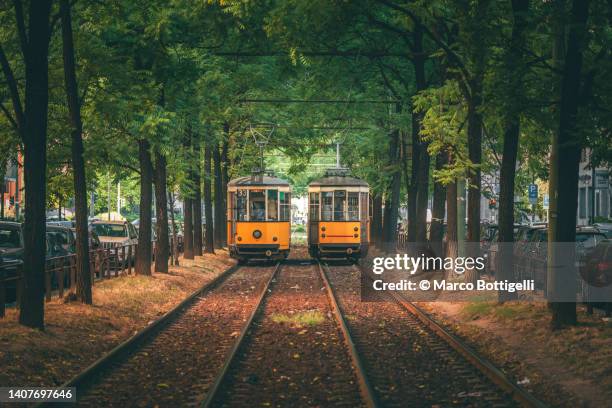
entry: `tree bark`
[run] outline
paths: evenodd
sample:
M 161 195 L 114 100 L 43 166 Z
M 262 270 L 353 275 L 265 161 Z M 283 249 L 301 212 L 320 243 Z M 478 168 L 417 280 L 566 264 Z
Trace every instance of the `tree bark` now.
M 193 212 L 194 208 L 193 201 L 193 193 L 192 189 L 195 189 L 195 186 L 189 186 L 184 190 L 183 199 L 184 227 L 184 251 L 183 255 L 184 259 L 194 259 L 194 227 L 193 229 L 194 216 Z M 192 146 L 192 130 L 188 128 L 183 146 L 185 153 L 186 159 L 188 163 L 187 176 L 187 184 L 191 183 L 193 169 L 191 168 L 193 159 Z
M 223 205 L 223 188 L 221 154 L 219 147 L 216 143 L 211 146 L 214 166 L 214 242 L 216 248 L 223 248 L 223 226 L 225 222 L 224 220 Z
M 414 182 L 416 182 L 416 187 L 414 193 L 416 193 L 414 217 L 414 237 L 416 242 L 424 244 L 427 240 L 427 212 L 429 193 L 429 178 L 430 156 L 428 150 L 428 142 L 423 141 L 420 136 L 420 132 L 422 125 L 423 113 L 419 112 L 412 116 L 413 122 L 413 130 L 414 134 L 413 141 L 418 147 L 416 153 L 418 156 L 418 161 L 415 165 L 416 169 L 416 176 Z M 423 90 L 427 87 L 425 73 L 425 57 L 423 51 L 423 33 L 421 24 L 416 24 L 413 31 L 413 48 L 414 58 L 412 58 L 415 74 L 415 85 L 417 93 Z
M 472 164 L 479 166 L 475 169 L 470 169 L 467 179 L 469 184 L 468 188 L 467 209 L 468 221 L 467 230 L 468 252 L 466 255 L 470 257 L 475 257 L 479 256 L 477 247 L 480 241 L 480 209 L 481 187 L 481 173 L 480 166 L 482 159 L 482 116 L 477 110 L 480 105 L 480 81 L 476 80 L 472 88 L 473 90 L 472 100 L 468 104 L 468 155 Z M 474 268 L 466 270 L 465 275 L 466 282 L 471 282 L 475 284 L 479 276 L 478 270 Z
M 456 258 L 458 255 L 457 239 L 458 241 L 457 220 L 458 215 L 457 200 L 457 182 L 451 182 L 446 187 L 447 216 L 446 231 L 446 257 Z
M 498 240 L 502 244 L 498 246 L 498 257 L 495 272 L 498 280 L 513 280 L 514 274 L 513 252 L 511 246 L 503 243 L 510 243 L 514 241 L 514 193 L 516 162 L 518 151 L 520 128 L 520 111 L 523 98 L 522 96 L 523 82 L 522 74 L 523 70 L 522 65 L 524 41 L 524 33 L 526 26 L 526 15 L 529 5 L 529 0 L 512 0 L 512 7 L 514 20 L 511 41 L 505 60 L 505 70 L 507 85 L 506 91 L 508 100 L 504 128 L 503 154 L 500 175 L 499 215 L 498 220 L 499 231 Z M 516 292 L 512 293 L 505 291 L 500 291 L 498 295 L 499 302 L 518 298 Z M 515 72 L 517 64 L 520 72 Z
M 410 181 L 408 185 L 407 210 L 408 226 L 407 235 L 408 241 L 415 242 L 417 233 L 417 209 L 418 187 L 418 171 L 420 158 L 418 136 L 420 128 L 420 123 L 417 117 L 418 116 L 416 112 L 412 112 L 411 146 L 411 158 Z
M 194 216 L 193 211 L 194 207 L 192 198 L 185 196 L 183 199 L 184 225 L 184 250 L 183 257 L 186 259 L 194 259 L 194 231 L 193 224 Z
M 389 199 L 385 205 L 385 210 L 383 222 L 383 247 L 385 252 L 392 252 L 396 250 L 397 234 L 397 224 L 399 209 L 399 205 L 401 189 L 401 174 L 398 161 L 399 155 L 400 131 L 396 130 L 390 133 L 391 138 L 389 146 L 389 163 L 392 168 L 392 173 Z
M 229 136 L 229 125 L 227 129 L 226 139 L 223 141 L 222 146 L 221 160 L 222 164 L 222 187 L 223 209 L 222 225 L 219 226 L 222 227 L 222 246 L 225 247 L 227 246 L 227 233 L 228 229 L 227 218 L 227 185 L 229 182 L 229 165 L 228 158 L 229 142 L 228 144 Z
M 155 149 L 155 187 L 156 223 L 156 231 L 157 237 L 155 259 L 155 272 L 159 272 L 168 273 L 168 263 L 170 251 L 169 244 L 167 189 L 166 187 L 167 181 L 167 166 L 166 157 L 157 149 Z
M 72 24 L 69 0 L 61 0 L 60 5 L 62 28 L 63 57 L 65 86 L 67 101 L 72 129 L 71 134 L 71 149 L 73 172 L 73 179 L 75 199 L 76 225 L 76 297 L 85 304 L 92 304 L 92 287 L 89 254 L 89 238 L 87 210 L 87 187 L 85 165 L 83 156 L 84 150 L 82 136 L 82 123 L 76 73 L 75 54 L 72 33 Z M 61 218 L 61 204 L 60 206 L 60 220 Z
M 205 233 L 205 253 L 214 253 L 214 237 L 213 214 L 212 208 L 213 202 L 211 187 L 212 182 L 211 178 L 212 152 L 210 143 L 205 143 L 204 150 L 204 191 L 205 213 L 205 222 L 206 226 Z
M 138 245 L 136 255 L 136 260 L 135 273 L 139 275 L 151 276 L 152 242 L 152 195 L 153 169 L 151 160 L 150 143 L 145 139 L 138 140 L 139 150 L 140 180 L 140 220 Z
M 50 36 L 49 29 L 49 20 L 52 0 L 42 0 L 29 2 L 28 42 L 22 45 L 22 50 L 25 57 L 25 112 L 22 118 L 23 127 L 20 131 L 24 146 L 24 171 L 26 194 L 25 201 L 26 205 L 24 231 L 24 261 L 23 268 L 24 274 L 19 323 L 28 327 L 44 329 L 44 283 L 46 232 L 46 185 L 48 90 L 48 52 Z M 18 16 L 18 25 L 25 26 L 22 16 Z M 11 91 L 12 97 L 18 101 L 20 96 Z M 19 101 L 15 106 L 20 105 Z
M 551 187 L 552 195 L 550 199 L 555 201 L 556 213 L 550 214 L 549 251 L 555 247 L 554 243 L 575 241 L 579 165 L 581 150 L 583 144 L 576 127 L 578 110 L 581 102 L 580 88 L 583 54 L 586 44 L 587 21 L 589 12 L 589 0 L 573 0 L 571 13 L 566 55 L 562 79 L 558 139 L 556 145 L 557 160 L 551 168 L 551 173 L 556 173 L 556 185 Z M 553 278 L 552 294 L 554 299 L 575 295 L 576 276 L 565 270 L 572 268 L 557 268 L 558 265 L 573 264 L 575 255 L 573 245 L 560 251 L 549 252 L 549 274 L 556 273 L 560 275 Z M 554 302 L 550 304 L 552 312 L 551 324 L 553 329 L 575 324 L 577 320 L 575 302 Z
M 171 189 L 168 193 L 168 200 L 170 207 L 170 219 L 172 231 L 172 235 L 173 239 L 171 248 L 172 254 L 173 265 L 178 266 L 179 262 L 178 255 L 179 257 L 178 244 L 177 227 L 175 217 L 175 199 L 174 194 Z
M 201 177 L 202 179 L 201 162 L 201 150 L 199 141 L 194 142 L 194 154 L 193 181 L 194 190 L 193 211 L 193 231 L 194 253 L 195 256 L 202 256 L 203 252 L 202 208 Z
M 372 222 L 370 234 L 371 234 L 371 239 L 374 243 L 377 248 L 382 249 L 381 243 L 382 239 L 383 221 L 383 211 L 382 207 L 383 201 L 382 194 L 377 194 L 373 196 L 372 203 Z
M 429 241 L 430 243 L 439 245 L 442 241 L 443 231 L 443 226 L 445 214 L 446 194 L 446 188 L 441 182 L 434 182 L 432 213 Z M 436 170 L 442 170 L 446 164 L 448 155 L 447 152 L 443 151 L 436 155 Z

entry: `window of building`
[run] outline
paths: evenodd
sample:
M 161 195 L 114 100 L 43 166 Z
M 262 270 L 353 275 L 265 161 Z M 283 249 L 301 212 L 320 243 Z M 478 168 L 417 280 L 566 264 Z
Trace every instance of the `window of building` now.
M 349 192 L 348 195 L 348 220 L 351 221 L 358 221 L 359 219 L 359 193 L 357 192 Z
M 278 221 L 278 190 L 274 189 L 275 190 L 267 190 L 267 221 Z
M 312 221 L 318 221 L 319 219 L 319 193 L 310 193 L 309 198 L 310 199 L 309 206 L 309 220 Z
M 586 188 L 582 187 L 579 190 L 579 218 L 586 218 Z
M 280 221 L 290 221 L 290 216 L 291 204 L 290 193 L 288 192 L 281 192 L 283 191 L 279 192 L 280 210 Z
M 250 190 L 249 195 L 250 209 L 249 207 L 250 215 L 250 221 L 265 221 L 265 190 Z
M 321 192 L 321 197 L 322 204 L 321 219 L 324 221 L 332 221 L 333 217 L 333 192 Z

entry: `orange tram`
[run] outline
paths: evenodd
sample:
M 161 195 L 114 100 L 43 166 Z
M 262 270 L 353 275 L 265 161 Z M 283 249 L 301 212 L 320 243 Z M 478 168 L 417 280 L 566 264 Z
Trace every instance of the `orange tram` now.
M 348 169 L 329 169 L 323 178 L 312 181 L 308 186 L 309 205 L 308 228 L 308 243 L 310 256 L 318 259 L 329 258 L 346 259 L 355 261 L 367 255 L 370 236 L 370 209 L 369 186 L 365 181 L 348 175 Z
M 237 259 L 239 263 L 244 263 L 249 260 L 263 260 L 284 259 L 288 257 L 291 237 L 291 188 L 289 183 L 282 179 L 275 177 L 270 173 L 260 171 L 248 176 L 234 179 L 229 182 L 227 188 L 228 211 L 227 215 L 228 223 L 228 244 L 230 256 Z

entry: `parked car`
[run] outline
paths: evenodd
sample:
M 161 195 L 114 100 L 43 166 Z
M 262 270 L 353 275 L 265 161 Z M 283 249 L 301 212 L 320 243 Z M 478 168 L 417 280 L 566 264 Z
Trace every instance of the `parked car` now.
M 612 223 L 597 223 L 593 225 L 601 232 L 606 235 L 607 239 L 612 239 Z
M 592 313 L 594 306 L 605 310 L 607 316 L 611 315 L 612 309 L 612 240 L 607 239 L 599 242 L 586 256 L 583 264 L 580 270 L 581 279 L 581 288 L 582 300 L 587 303 L 589 312 Z
M 101 248 L 101 245 L 99 237 L 93 229 L 91 225 L 88 228 L 89 250 L 95 250 Z M 72 231 L 76 240 L 76 228 L 71 228 Z
M 91 228 L 99 238 L 102 248 L 112 248 L 125 245 L 136 244 L 138 243 L 138 235 L 134 226 L 130 223 L 126 221 L 95 221 L 91 224 Z
M 76 252 L 76 236 L 74 231 L 69 227 L 60 226 L 52 225 L 47 224 L 46 232 L 47 231 L 47 236 L 52 235 L 54 240 L 57 245 L 61 246 L 66 255 L 68 254 L 72 254 Z
M 22 260 L 24 248 L 24 241 L 23 237 L 22 226 L 20 223 L 4 221 L 0 221 L 0 257 L 6 260 Z
M 528 251 L 530 247 L 530 243 L 535 233 L 545 227 L 541 226 L 520 226 L 518 229 L 513 250 L 515 269 L 515 278 L 519 280 L 526 279 L 528 276 Z
M 499 247 L 498 243 L 499 239 L 499 229 L 495 228 L 492 233 L 493 235 L 489 239 L 489 243 L 483 251 L 483 255 L 485 259 L 486 263 L 486 269 L 489 275 L 495 275 L 497 267 L 497 255 L 499 251 Z M 520 229 L 523 227 L 519 224 L 515 224 L 513 230 L 513 239 L 516 243 Z
M 548 252 L 548 229 L 541 229 L 536 231 L 527 249 L 528 263 L 528 275 L 535 279 L 536 288 L 545 288 L 546 284 Z M 579 270 L 583 267 L 587 254 L 600 242 L 606 239 L 605 235 L 601 233 L 596 229 L 592 227 L 579 227 L 576 229 L 575 242 L 575 267 Z
M 0 256 L 0 279 L 4 279 L 5 295 L 5 303 L 12 303 L 16 301 L 16 294 L 17 280 L 16 278 L 20 272 L 21 268 L 23 264 L 22 260 L 18 259 L 11 259 Z

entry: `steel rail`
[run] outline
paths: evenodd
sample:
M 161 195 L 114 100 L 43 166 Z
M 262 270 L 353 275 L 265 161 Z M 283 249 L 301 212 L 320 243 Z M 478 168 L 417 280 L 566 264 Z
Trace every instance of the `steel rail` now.
M 367 406 L 372 408 L 381 406 L 377 399 L 376 395 L 365 373 L 365 369 L 357 351 L 355 344 L 351 336 L 350 332 L 337 301 L 335 294 L 325 271 L 328 265 L 323 266 L 319 261 L 318 266 L 321 278 L 324 283 L 329 301 L 336 321 L 342 332 L 344 341 L 349 351 L 349 353 L 355 372 L 362 397 Z
M 212 407 L 214 402 L 230 369 L 231 365 L 243 344 L 251 328 L 256 316 L 263 307 L 264 300 L 269 292 L 269 288 L 272 282 L 278 274 L 282 264 L 278 262 L 275 269 L 266 283 L 264 289 L 258 299 L 256 304 L 247 321 L 243 327 L 240 334 L 229 352 L 222 367 L 217 375 L 213 384 L 206 394 L 206 398 L 201 402 L 200 407 L 207 408 Z
M 398 305 L 415 317 L 424 325 L 456 351 L 460 354 L 470 363 L 488 378 L 493 383 L 512 396 L 513 400 L 526 407 L 544 408 L 548 406 L 523 388 L 519 386 L 509 379 L 503 372 L 487 359 L 479 354 L 471 347 L 458 337 L 443 327 L 427 313 L 414 303 L 405 298 L 405 296 L 394 291 L 385 291 Z M 362 265 L 357 266 L 361 274 L 364 274 L 368 279 L 373 280 L 368 272 L 364 269 Z
M 147 326 L 120 344 L 104 355 L 78 374 L 60 386 L 58 388 L 64 388 L 75 387 L 80 390 L 87 389 L 94 381 L 95 377 L 115 363 L 130 355 L 140 346 L 156 336 L 160 332 L 176 319 L 187 309 L 203 294 L 212 290 L 217 287 L 231 275 L 242 267 L 236 264 L 230 267 L 195 291 L 175 307 Z M 35 404 L 35 407 L 47 406 L 45 403 Z

